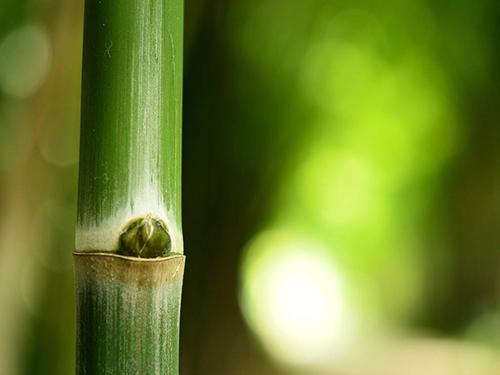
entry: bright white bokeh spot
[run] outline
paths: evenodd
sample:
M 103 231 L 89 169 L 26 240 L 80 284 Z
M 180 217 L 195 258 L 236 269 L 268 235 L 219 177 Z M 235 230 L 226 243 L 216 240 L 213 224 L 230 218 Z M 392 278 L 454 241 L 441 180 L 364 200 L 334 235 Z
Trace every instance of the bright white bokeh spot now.
M 18 98 L 27 98 L 38 90 L 44 82 L 50 68 L 51 58 L 51 46 L 48 34 L 40 28 L 36 26 L 25 26 L 16 29 L 8 34 L 0 44 L 0 87 L 5 94 Z
M 268 306 L 269 322 L 278 335 L 296 349 L 301 351 L 310 348 L 320 349 L 327 345 L 334 334 L 341 316 L 341 291 L 340 282 L 330 267 L 320 260 L 312 256 L 293 251 L 290 256 L 285 258 L 282 262 L 275 264 L 274 270 L 269 270 L 268 278 L 269 288 L 263 291 L 263 296 L 266 300 Z
M 319 245 L 293 237 L 284 232 L 263 232 L 252 241 L 247 250 L 243 266 L 243 288 L 241 296 L 241 302 L 244 314 L 250 326 L 271 354 L 279 361 L 290 364 L 304 364 L 318 362 L 335 355 L 339 347 L 345 340 L 347 327 L 343 324 L 345 311 L 341 279 L 337 270 L 327 254 Z

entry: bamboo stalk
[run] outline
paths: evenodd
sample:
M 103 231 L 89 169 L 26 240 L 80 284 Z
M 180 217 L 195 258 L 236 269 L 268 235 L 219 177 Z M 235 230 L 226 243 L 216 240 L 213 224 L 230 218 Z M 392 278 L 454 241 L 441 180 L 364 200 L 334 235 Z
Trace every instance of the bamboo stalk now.
M 180 217 L 182 68 L 182 39 L 183 9 L 182 0 L 86 0 L 85 9 L 83 66 L 79 196 L 76 241 L 76 251 L 89 251 L 114 252 L 118 247 L 118 238 L 125 224 L 137 217 L 154 216 L 166 224 L 171 237 L 172 247 L 176 253 L 183 253 Z
M 179 256 L 142 260 L 110 254 L 79 253 L 74 256 L 77 297 L 77 374 L 149 374 L 178 375 L 179 320 L 184 256 Z
M 180 208 L 181 152 L 182 60 L 183 0 L 86 0 L 85 6 L 80 166 L 77 227 L 74 259 L 77 306 L 77 374 L 148 374 L 178 375 L 179 316 L 184 263 Z

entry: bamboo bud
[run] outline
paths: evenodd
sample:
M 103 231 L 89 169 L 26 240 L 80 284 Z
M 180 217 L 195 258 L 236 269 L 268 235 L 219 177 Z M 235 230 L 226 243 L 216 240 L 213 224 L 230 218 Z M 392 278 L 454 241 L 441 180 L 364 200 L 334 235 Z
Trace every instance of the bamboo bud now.
M 148 216 L 148 217 L 136 219 L 130 222 L 123 231 L 119 240 L 119 254 L 142 258 L 154 258 L 168 255 L 171 250 L 171 239 L 165 224 L 159 219 Z

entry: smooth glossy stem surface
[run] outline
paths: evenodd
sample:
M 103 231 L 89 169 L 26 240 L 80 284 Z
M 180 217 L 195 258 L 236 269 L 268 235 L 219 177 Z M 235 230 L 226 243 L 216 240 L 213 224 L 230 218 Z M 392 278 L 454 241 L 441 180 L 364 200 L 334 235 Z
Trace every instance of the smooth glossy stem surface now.
M 172 240 L 172 252 L 183 253 L 181 222 L 181 139 L 183 40 L 183 0 L 85 0 L 85 7 L 83 61 L 81 141 L 78 214 L 76 238 L 76 251 L 117 251 L 118 237 L 125 224 L 138 217 L 156 217 L 166 223 Z

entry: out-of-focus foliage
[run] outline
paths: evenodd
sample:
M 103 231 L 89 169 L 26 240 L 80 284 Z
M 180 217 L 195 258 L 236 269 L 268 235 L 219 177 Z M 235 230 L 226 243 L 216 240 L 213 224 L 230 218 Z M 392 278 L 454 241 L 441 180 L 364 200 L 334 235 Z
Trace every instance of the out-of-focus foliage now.
M 500 312 L 498 306 L 500 228 L 500 129 L 498 119 L 499 6 L 495 1 L 422 0 L 396 1 L 186 0 L 186 30 L 183 150 L 183 218 L 187 264 L 182 312 L 181 374 L 497 374 L 499 370 Z M 0 7 L 0 373 L 8 375 L 29 374 L 69 374 L 74 368 L 74 304 L 71 256 L 75 226 L 83 2 L 62 0 L 4 0 Z

